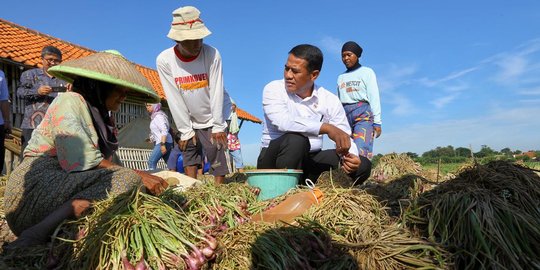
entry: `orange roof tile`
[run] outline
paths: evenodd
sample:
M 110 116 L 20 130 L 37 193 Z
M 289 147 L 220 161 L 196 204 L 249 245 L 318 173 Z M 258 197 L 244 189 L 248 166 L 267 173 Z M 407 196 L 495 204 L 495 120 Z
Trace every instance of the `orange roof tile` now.
M 31 67 L 42 67 L 40 54 L 43 47 L 51 45 L 58 47 L 63 52 L 63 60 L 75 59 L 87 56 L 97 51 L 65 41 L 13 23 L 0 18 L 0 57 L 13 61 L 18 62 Z M 162 99 L 166 99 L 156 70 L 135 63 L 138 69 L 149 81 L 154 89 Z M 260 119 L 239 108 L 238 114 L 239 118 L 258 123 L 263 123 Z

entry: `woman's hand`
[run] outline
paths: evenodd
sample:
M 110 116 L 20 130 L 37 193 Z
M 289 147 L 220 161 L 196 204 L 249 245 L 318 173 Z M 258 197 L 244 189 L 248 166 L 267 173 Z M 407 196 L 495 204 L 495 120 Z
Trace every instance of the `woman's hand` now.
M 374 138 L 378 138 L 382 133 L 382 129 L 381 126 L 374 126 L 373 132 Z
M 140 176 L 141 176 L 143 185 L 146 187 L 149 192 L 150 193 L 157 196 L 158 195 L 162 193 L 168 187 L 168 183 L 163 179 L 160 177 L 146 173 L 146 172 L 135 170 L 136 173 Z

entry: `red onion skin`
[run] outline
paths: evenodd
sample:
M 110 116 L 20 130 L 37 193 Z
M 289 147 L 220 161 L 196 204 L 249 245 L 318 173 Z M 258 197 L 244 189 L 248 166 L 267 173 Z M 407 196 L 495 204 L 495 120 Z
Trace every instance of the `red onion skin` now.
M 137 264 L 136 263 L 135 270 L 147 270 L 148 268 L 146 264 L 146 261 L 145 261 L 143 256 L 141 256 L 141 258 Z
M 122 256 L 122 263 L 124 267 L 125 270 L 135 270 L 135 268 L 129 261 L 126 255 L 124 253 Z
M 202 253 L 204 254 L 205 258 L 211 258 L 214 254 L 214 250 L 210 247 L 208 246 L 202 249 Z
M 79 240 L 83 238 L 87 235 L 87 229 L 83 228 L 79 229 L 79 230 L 77 234 L 76 239 L 77 240 Z
M 189 270 L 195 270 L 199 269 L 198 265 L 198 261 L 197 259 L 190 256 L 186 256 L 185 260 L 186 264 L 187 265 Z
M 192 255 L 192 257 L 198 260 L 198 264 L 197 265 L 198 267 L 203 266 L 206 261 L 206 259 L 204 255 L 201 251 L 201 250 L 196 247 L 195 247 L 191 255 Z
M 218 244 L 216 239 L 210 235 L 207 235 L 205 239 L 205 240 L 211 249 L 214 250 L 216 249 Z
M 220 217 L 224 216 L 225 212 L 224 208 L 222 206 L 218 206 L 216 209 L 217 212 L 219 216 L 222 216 Z

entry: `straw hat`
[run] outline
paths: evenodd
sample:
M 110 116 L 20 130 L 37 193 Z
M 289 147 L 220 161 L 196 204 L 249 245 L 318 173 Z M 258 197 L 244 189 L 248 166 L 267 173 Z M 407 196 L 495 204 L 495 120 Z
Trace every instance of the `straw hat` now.
M 130 62 L 117 51 L 112 50 L 100 52 L 82 58 L 66 61 L 56 66 L 50 68 L 47 72 L 70 83 L 72 83 L 78 77 L 83 77 L 97 80 L 125 87 L 133 91 L 128 91 L 128 98 L 135 101 L 143 102 L 156 103 L 160 101 L 160 98 L 154 90 L 148 80 L 136 69 L 135 65 Z
M 170 30 L 167 36 L 168 37 L 176 41 L 191 40 L 203 39 L 205 37 L 211 34 L 200 18 L 200 11 L 196 8 L 192 6 L 184 6 L 186 7 L 179 8 L 173 11 L 173 19 Z

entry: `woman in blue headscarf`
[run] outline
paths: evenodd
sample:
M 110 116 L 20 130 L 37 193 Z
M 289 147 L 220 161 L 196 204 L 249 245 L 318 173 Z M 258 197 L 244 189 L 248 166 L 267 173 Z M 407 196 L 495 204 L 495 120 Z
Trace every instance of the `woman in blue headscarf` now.
M 151 154 L 149 158 L 148 163 L 149 170 L 154 170 L 157 168 L 157 164 L 160 158 L 167 162 L 170 153 L 173 146 L 173 140 L 171 135 L 169 131 L 170 127 L 167 115 L 161 110 L 161 106 L 160 102 L 155 104 L 147 104 L 146 107 L 151 116 L 150 129 L 150 141 L 154 143 L 155 145 Z

